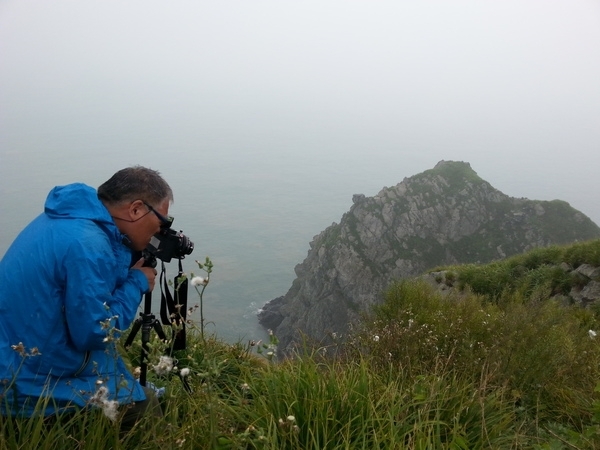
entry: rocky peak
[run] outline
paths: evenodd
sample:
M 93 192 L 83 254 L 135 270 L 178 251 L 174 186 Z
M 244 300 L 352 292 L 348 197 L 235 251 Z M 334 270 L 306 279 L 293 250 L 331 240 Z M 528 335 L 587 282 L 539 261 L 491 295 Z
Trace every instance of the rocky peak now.
M 600 237 L 600 228 L 584 215 L 563 201 L 538 201 L 509 197 L 482 180 L 467 162 L 440 161 L 434 168 L 404 180 L 395 186 L 383 189 L 372 198 L 358 193 L 352 197 L 353 204 L 338 224 L 334 223 L 313 239 L 306 259 L 294 269 L 297 277 L 285 295 L 267 303 L 259 315 L 260 324 L 276 332 L 284 352 L 291 350 L 305 336 L 312 340 L 327 343 L 329 333 L 344 334 L 362 312 L 382 299 L 381 294 L 391 281 L 419 275 L 436 266 L 475 262 L 486 262 L 527 251 L 535 247 L 566 243 Z

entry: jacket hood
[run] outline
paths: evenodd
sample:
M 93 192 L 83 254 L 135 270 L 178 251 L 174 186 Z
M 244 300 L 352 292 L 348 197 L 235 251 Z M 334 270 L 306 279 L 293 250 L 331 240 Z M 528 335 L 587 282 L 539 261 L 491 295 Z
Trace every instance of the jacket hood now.
M 54 187 L 48 194 L 45 205 L 45 213 L 51 218 L 60 218 L 87 219 L 102 223 L 114 224 L 114 223 L 107 209 L 98 198 L 96 190 L 91 187 L 81 183 L 76 183 L 67 185 Z

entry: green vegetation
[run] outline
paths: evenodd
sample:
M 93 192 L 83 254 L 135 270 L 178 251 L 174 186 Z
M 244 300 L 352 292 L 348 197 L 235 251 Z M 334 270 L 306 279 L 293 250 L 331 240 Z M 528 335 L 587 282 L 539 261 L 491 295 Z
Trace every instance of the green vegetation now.
M 452 161 L 446 161 L 438 164 L 435 168 L 427 170 L 419 174 L 412 177 L 411 190 L 411 195 L 428 193 L 435 195 L 428 183 L 422 181 L 437 175 L 441 176 L 447 180 L 448 184 L 444 192 L 450 195 L 457 194 L 470 184 L 475 185 L 486 183 L 483 179 L 481 179 L 468 163 Z
M 404 280 L 389 287 L 384 303 L 378 306 L 344 340 L 328 347 L 306 346 L 306 350 L 283 361 L 275 362 L 276 336 L 269 343 L 225 344 L 213 336 L 203 336 L 190 325 L 187 349 L 176 352 L 177 366 L 161 377 L 151 369 L 148 380 L 167 391 L 161 399 L 164 418 L 147 417 L 125 436 L 119 433 L 118 421 L 113 423 L 98 409 L 53 420 L 0 418 L 0 449 L 128 449 L 439 449 L 600 449 L 600 335 L 600 319 L 592 310 L 559 305 L 550 295 L 565 289 L 568 281 L 552 268 L 564 261 L 574 267 L 584 263 L 600 266 L 600 240 L 566 247 L 541 249 L 486 266 L 456 266 L 446 272 L 445 283 L 464 287 L 443 295 L 420 280 Z M 153 362 L 165 351 L 154 335 L 151 345 Z M 140 349 L 138 342 L 127 352 L 134 365 Z M 184 375 L 193 390 L 188 394 L 177 375 Z
M 490 413 L 501 415 L 502 430 L 488 431 L 488 436 L 496 436 L 500 441 L 481 442 L 470 436 L 468 448 L 486 447 L 502 448 L 507 444 L 506 439 L 513 439 L 514 447 L 525 448 L 544 440 L 545 433 L 566 427 L 576 434 L 595 426 L 593 415 L 594 390 L 600 378 L 600 344 L 589 332 L 598 329 L 598 319 L 591 311 L 573 307 L 567 308 L 547 299 L 542 289 L 526 300 L 518 294 L 505 298 L 501 305 L 474 294 L 448 296 L 435 292 L 423 281 L 404 281 L 389 289 L 385 303 L 376 309 L 363 331 L 352 341 L 357 354 L 370 354 L 372 370 L 381 373 L 389 371 L 391 379 L 401 376 L 414 381 L 425 376 L 445 380 L 440 389 L 452 380 L 460 380 L 479 404 L 492 403 Z M 453 419 L 464 428 L 465 433 L 475 433 L 465 421 L 459 408 L 473 409 L 467 403 L 468 395 L 463 395 L 459 406 L 449 411 L 444 423 L 449 427 Z M 483 414 L 477 419 L 485 429 L 484 417 L 491 415 Z
M 323 238 L 323 243 L 322 245 L 326 248 L 331 248 L 338 244 L 341 236 L 341 226 L 338 224 L 334 224 L 326 229 Z
M 478 294 L 486 296 L 489 300 L 498 301 L 504 296 L 510 297 L 516 295 L 529 299 L 535 294 L 539 294 L 540 290 L 545 290 L 547 295 L 551 296 L 560 294 L 567 295 L 573 287 L 579 286 L 582 281 L 578 276 L 569 272 L 560 266 L 563 263 L 575 269 L 583 264 L 588 264 L 595 267 L 600 266 L 600 240 L 574 244 L 567 246 L 553 246 L 535 249 L 529 252 L 485 265 L 468 264 L 445 268 L 455 274 L 459 288 L 463 289 L 467 288 Z
M 560 200 L 544 201 L 539 203 L 545 211 L 544 216 L 532 216 L 532 226 L 538 227 L 555 242 L 561 243 L 570 242 L 582 237 L 585 239 L 594 239 L 598 234 L 598 226 L 590 219 L 581 214 L 576 226 L 573 226 L 574 210 L 569 203 Z M 546 220 L 545 215 L 554 218 L 550 221 Z

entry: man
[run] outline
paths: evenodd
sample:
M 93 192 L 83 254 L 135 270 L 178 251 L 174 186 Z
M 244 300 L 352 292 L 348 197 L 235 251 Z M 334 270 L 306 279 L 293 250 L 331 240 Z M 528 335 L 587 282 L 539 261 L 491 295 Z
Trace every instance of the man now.
M 46 416 L 71 410 L 75 407 L 102 406 L 107 414 L 116 417 L 115 409 L 125 410 L 126 421 L 135 420 L 148 406 L 157 407 L 157 398 L 145 399 L 148 394 L 127 370 L 116 349 L 115 338 L 132 323 L 143 294 L 152 291 L 157 270 L 143 266 L 143 258 L 131 265 L 133 252 L 145 249 L 152 236 L 160 231 L 173 198 L 171 188 L 156 171 L 137 166 L 120 170 L 96 190 L 81 183 L 55 187 L 48 195 L 44 212 L 30 223 L 18 236 L 0 262 L 0 413 L 24 417 L 42 415 Z

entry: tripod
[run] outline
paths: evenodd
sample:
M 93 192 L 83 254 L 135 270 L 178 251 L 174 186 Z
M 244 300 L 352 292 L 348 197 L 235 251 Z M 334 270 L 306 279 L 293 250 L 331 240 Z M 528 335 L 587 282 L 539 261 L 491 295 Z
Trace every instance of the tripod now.
M 128 348 L 132 343 L 136 335 L 141 328 L 142 332 L 141 336 L 142 346 L 140 361 L 140 367 L 141 371 L 140 376 L 140 384 L 146 387 L 147 371 L 149 348 L 150 334 L 153 328 L 159 337 L 164 342 L 168 341 L 160 323 L 151 311 L 151 304 L 152 294 L 149 292 L 145 294 L 144 311 L 141 313 L 139 318 L 135 320 L 130 333 L 125 343 L 125 347 Z
M 148 344 L 150 340 L 151 331 L 154 330 L 163 343 L 168 341 L 160 322 L 151 311 L 152 305 L 152 292 L 145 293 L 144 308 L 139 318 L 135 320 L 130 333 L 124 345 L 127 349 L 132 343 L 140 329 L 142 330 L 141 338 L 142 344 L 140 363 L 140 384 L 146 387 L 148 359 L 150 349 Z M 165 272 L 164 263 L 161 272 L 161 279 L 163 279 L 166 292 L 162 291 L 161 306 L 161 315 L 166 326 L 171 324 L 165 310 L 175 310 L 174 302 L 168 289 L 168 285 L 164 276 Z M 174 344 L 168 353 L 171 354 L 173 350 L 180 350 L 185 348 L 185 326 L 182 324 L 182 329 L 178 333 L 174 334 Z M 156 267 L 156 258 L 150 255 L 143 255 L 146 259 L 144 265 L 150 267 Z M 187 302 L 187 280 L 179 283 L 176 278 L 176 285 L 178 289 L 185 285 L 185 297 L 184 306 Z M 191 394 L 191 388 L 185 378 L 178 374 L 181 381 L 187 392 Z M 185 323 L 181 320 L 182 315 L 177 315 L 177 322 Z M 183 274 L 180 259 L 180 270 L 179 277 Z

